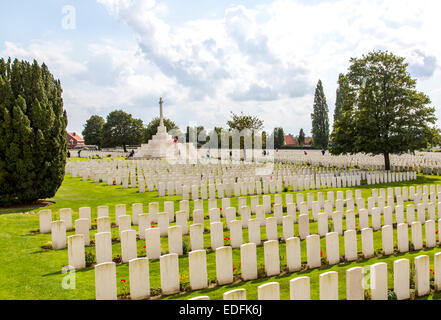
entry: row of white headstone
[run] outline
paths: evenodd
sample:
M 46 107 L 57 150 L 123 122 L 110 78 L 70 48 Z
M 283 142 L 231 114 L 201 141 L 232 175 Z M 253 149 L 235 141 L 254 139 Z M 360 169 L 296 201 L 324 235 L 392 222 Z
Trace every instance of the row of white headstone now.
M 418 204 L 421 200 L 425 209 L 429 208 L 429 201 L 436 204 L 441 198 L 441 185 L 437 185 L 435 191 L 435 185 L 430 185 L 430 198 L 429 195 L 429 186 L 425 185 L 422 187 L 418 185 L 415 192 L 415 186 L 399 188 L 387 188 L 387 205 L 393 207 L 395 191 L 395 198 L 399 206 L 403 206 L 403 201 L 413 200 Z M 327 192 L 327 204 L 324 199 L 324 193 L 320 192 L 317 193 L 317 200 L 318 204 L 314 202 L 315 195 L 311 192 L 306 195 L 307 210 L 313 210 L 313 217 L 316 222 L 319 209 L 336 208 L 342 211 L 345 204 L 348 210 L 353 210 L 353 195 L 352 190 L 347 190 L 345 199 L 343 191 L 337 191 L 337 197 L 334 203 L 334 191 Z M 367 198 L 368 206 L 369 215 L 377 203 L 381 209 L 385 207 L 386 189 L 380 188 L 380 197 L 377 189 L 372 189 L 372 197 Z M 51 209 L 40 211 L 40 233 L 46 233 L 50 232 L 52 219 Z M 71 230 L 72 224 L 72 210 L 67 208 L 65 209 L 60 209 L 60 220 L 65 221 L 67 230 Z M 169 216 L 169 223 L 175 221 L 174 212 L 174 201 L 166 201 L 164 204 L 164 212 L 167 212 Z M 143 203 L 132 204 L 133 223 L 138 225 L 138 215 L 143 213 Z M 268 194 L 261 197 L 265 213 L 271 213 L 271 198 Z M 122 204 L 115 206 L 115 220 L 118 225 L 118 217 L 122 215 L 126 215 L 126 205 Z M 362 197 L 361 190 L 355 190 L 355 197 L 358 209 L 365 208 L 365 201 Z M 251 213 L 256 214 L 258 205 L 260 204 L 260 196 L 251 196 Z M 80 218 L 85 218 L 91 220 L 91 210 L 89 207 L 79 208 Z M 102 217 L 109 216 L 109 206 L 99 206 L 97 217 Z M 151 202 L 149 205 L 149 213 L 154 214 L 159 213 L 159 202 Z M 306 201 L 303 193 L 296 193 L 296 200 L 297 206 L 300 211 L 301 204 Z M 189 204 L 188 200 L 181 200 L 179 204 L 180 211 L 184 211 L 189 212 Z M 240 209 L 247 205 L 248 199 L 245 197 L 239 197 L 238 200 L 239 215 L 241 215 Z M 194 200 L 194 210 L 204 210 L 204 204 L 203 200 Z M 208 210 L 217 208 L 217 200 L 213 199 L 208 199 Z M 231 207 L 230 198 L 222 198 L 222 208 L 227 208 Z M 293 198 L 293 194 L 285 194 L 285 201 L 286 205 L 294 203 Z M 282 205 L 282 195 L 278 194 L 274 196 L 274 205 Z
M 158 229 L 140 225 L 140 230 L 146 230 L 140 233 L 140 238 L 146 240 L 147 256 L 151 259 L 158 259 L 161 253 L 161 236 L 168 236 L 169 252 L 183 255 L 183 235 L 185 234 L 181 225 L 169 226 L 166 215 L 164 221 Z M 436 245 L 436 232 L 435 220 L 413 221 L 408 223 L 401 223 L 397 224 L 398 240 L 398 247 L 400 252 L 407 252 L 408 248 L 408 225 L 412 227 L 412 236 L 414 247 L 418 250 L 422 248 L 422 224 L 426 224 L 425 228 L 426 236 L 426 247 L 431 248 Z M 372 222 L 373 228 L 369 228 L 367 224 L 367 214 L 365 214 L 365 222 L 361 222 L 360 229 L 362 233 L 362 239 L 368 242 L 372 232 L 378 230 L 382 227 L 383 241 L 383 248 L 385 252 L 393 252 L 393 226 L 385 220 L 385 224 L 381 227 L 381 219 L 374 219 L 380 216 L 378 208 L 375 208 Z M 127 262 L 132 255 L 125 255 L 125 252 L 136 252 L 136 231 L 130 229 L 130 216 L 121 216 L 128 217 L 127 223 L 120 224 L 119 233 L 121 242 L 123 262 Z M 204 249 L 204 228 L 202 223 L 196 223 L 190 226 L 190 242 L 191 250 Z M 211 248 L 215 250 L 220 247 L 224 246 L 224 233 L 223 222 L 211 222 L 210 227 L 210 234 Z M 239 220 L 231 220 L 229 228 L 230 241 L 233 248 L 239 248 L 243 243 L 243 223 Z M 248 228 L 248 241 L 257 245 L 261 245 L 261 225 L 258 219 L 249 219 L 247 224 Z M 97 256 L 99 256 L 100 234 L 107 234 L 111 243 L 111 236 L 110 221 L 108 217 L 98 218 L 98 232 L 95 237 Z M 274 216 L 265 219 L 266 234 L 267 240 L 279 240 L 277 225 L 277 220 Z M 83 236 L 84 245 L 89 245 L 88 219 L 77 219 L 76 224 L 76 234 Z M 286 240 L 294 236 L 294 221 L 293 216 L 283 216 L 283 239 Z M 299 220 L 299 236 L 301 240 L 307 239 L 310 234 L 309 219 L 308 215 L 300 215 Z M 54 249 L 65 248 L 66 230 L 53 230 L 52 239 Z M 329 227 L 327 213 L 319 213 L 318 237 L 328 236 Z M 333 222 L 333 233 L 343 236 L 342 220 L 337 211 L 332 214 Z M 352 226 L 346 223 L 346 232 L 353 231 L 348 236 L 356 236 L 355 217 L 353 217 Z M 108 257 L 112 256 L 110 244 L 110 252 L 102 255 Z M 372 230 L 366 232 L 366 239 L 363 235 L 364 230 Z M 439 229 L 441 230 L 441 219 L 439 219 Z M 373 249 L 373 244 L 365 247 Z M 105 250 L 109 250 L 109 246 L 104 246 Z M 104 225 L 102 221 L 108 221 Z M 370 252 L 364 256 L 370 256 Z M 53 226 L 59 224 L 55 222 Z M 166 230 L 163 226 L 167 226 Z
M 310 150 L 305 155 L 303 150 L 280 150 L 275 153 L 275 161 L 299 165 L 307 163 L 313 166 L 336 167 L 357 167 L 361 169 L 366 169 L 371 168 L 380 170 L 385 168 L 384 157 L 380 155 L 375 156 L 363 154 L 345 155 L 334 156 L 327 153 L 323 156 L 320 151 L 314 150 Z M 435 169 L 437 170 L 441 168 L 441 154 L 435 153 L 420 152 L 415 154 L 390 155 L 390 162 L 392 170 L 405 170 L 410 167 L 422 170 L 427 169 Z
M 258 171 L 255 166 L 244 166 L 244 170 L 232 170 L 217 177 L 215 183 L 214 179 L 201 178 L 201 173 L 194 172 L 195 176 L 182 177 L 177 173 L 170 175 L 169 169 L 162 173 L 165 177 L 144 175 L 142 167 L 127 169 L 123 166 L 120 170 L 115 172 L 116 169 L 101 169 L 100 165 L 115 167 L 115 164 L 110 164 L 106 161 L 95 162 L 91 169 L 87 164 L 71 162 L 66 169 L 74 178 L 79 174 L 87 181 L 90 176 L 95 182 L 106 181 L 109 185 L 122 184 L 123 188 L 128 188 L 130 183 L 132 188 L 138 187 L 140 192 L 157 190 L 160 196 L 171 195 L 182 195 L 184 199 L 188 199 L 190 192 L 193 199 L 199 199 L 199 191 L 201 199 L 231 197 L 234 191 L 234 196 L 282 192 L 284 187 L 291 186 L 294 191 L 327 188 L 349 187 L 359 185 L 362 179 L 368 179 L 367 184 L 413 180 L 417 177 L 415 172 L 401 172 L 397 173 L 383 172 L 349 171 L 345 173 L 318 173 L 305 175 L 304 169 L 300 175 L 284 169 L 271 171 L 267 176 L 257 176 Z M 145 162 L 135 162 L 136 166 Z M 243 178 L 244 173 L 249 178 Z M 81 170 L 78 166 L 86 167 Z
M 266 202 L 267 206 L 256 205 L 256 219 L 251 219 L 251 209 L 246 206 L 242 206 L 238 213 L 242 216 L 242 220 L 236 220 L 236 207 L 228 207 L 223 212 L 226 219 L 227 228 L 233 231 L 244 228 L 256 229 L 266 225 L 268 239 L 277 239 L 277 225 L 282 223 L 284 240 L 293 234 L 293 223 L 299 223 L 299 235 L 303 240 L 309 233 L 309 214 L 305 201 L 300 206 L 300 215 L 297 220 L 295 204 L 288 203 L 286 216 L 283 217 L 282 204 L 274 204 L 274 217 L 266 217 L 266 212 L 271 212 L 271 203 Z M 338 211 L 332 212 L 332 205 L 325 205 L 325 212 L 320 213 L 317 202 L 313 202 L 313 219 L 318 222 L 318 234 L 323 237 L 328 231 L 328 220 L 332 218 L 333 230 L 341 234 L 343 233 L 343 219 L 346 218 L 346 230 L 356 230 L 356 217 L 354 211 L 354 205 L 351 197 L 347 202 L 347 210 L 345 216 L 343 206 L 342 193 L 337 193 L 336 207 Z M 53 244 L 54 249 L 65 248 L 65 232 L 72 229 L 72 214 L 70 209 L 60 209 L 60 220 L 52 222 L 51 210 L 40 211 L 40 231 L 51 225 Z M 155 203 L 150 208 L 150 214 L 139 214 L 142 210 L 142 204 L 134 204 L 133 211 L 140 229 L 143 230 L 157 220 L 161 236 L 167 236 L 169 224 L 174 218 L 168 213 L 157 213 L 159 204 Z M 372 228 L 376 231 L 380 229 L 382 225 L 393 225 L 393 206 L 388 206 L 370 208 Z M 89 230 L 91 226 L 91 210 L 88 206 L 79 210 L 80 219 L 75 221 L 75 229 L 77 234 L 84 234 L 86 245 L 89 245 Z M 125 205 L 118 205 L 116 209 L 119 232 L 131 230 L 132 216 L 125 214 Z M 98 232 L 110 232 L 111 228 L 110 219 L 108 215 L 108 207 L 98 207 L 98 217 L 97 222 Z M 223 225 L 221 221 L 219 208 L 211 208 L 209 212 L 211 230 L 223 232 Z M 362 204 L 359 203 L 359 230 L 369 227 L 369 211 L 365 209 L 360 209 L 364 203 L 364 199 Z M 188 210 L 177 212 L 177 225 L 181 226 L 184 234 L 188 234 Z M 200 224 L 200 229 L 203 234 L 205 221 L 203 209 L 195 209 L 193 213 L 193 224 Z M 411 225 L 415 220 L 415 204 L 407 204 L 407 224 Z M 424 225 L 426 219 L 426 213 L 423 202 L 417 204 L 418 221 Z M 397 224 L 404 223 L 403 205 L 398 202 L 395 211 Z M 429 220 L 436 221 L 435 203 L 427 203 Z M 440 218 L 441 203 L 438 203 L 438 215 Z M 140 238 L 143 239 L 144 232 L 140 232 Z M 378 197 L 380 204 L 383 197 Z M 281 202 L 281 196 L 276 201 Z
M 346 300 L 365 300 L 365 292 L 370 289 L 370 300 L 389 300 L 388 281 L 388 271 L 386 263 L 377 263 L 367 267 L 354 267 L 346 270 Z M 412 275 L 410 272 L 410 263 L 409 259 L 398 259 L 393 262 L 393 290 L 396 296 L 397 300 L 407 300 L 411 298 L 410 284 Z M 415 283 L 415 296 L 420 297 L 430 294 L 430 258 L 426 255 L 422 255 L 415 258 L 414 262 L 415 268 L 415 278 L 413 279 Z M 319 279 L 319 300 L 339 300 L 338 272 L 334 271 L 324 273 L 320 274 Z M 290 296 L 290 300 L 311 300 L 311 294 L 310 277 L 304 276 L 291 279 L 289 284 Z M 257 287 L 258 300 L 280 300 L 280 282 L 269 282 Z M 435 291 L 441 291 L 441 252 L 434 255 L 434 277 Z M 246 289 L 235 289 L 226 292 L 222 295 L 224 300 L 247 300 Z M 209 296 L 197 296 L 188 300 L 209 300 Z M 367 283 L 366 278 L 367 269 L 369 271 L 370 279 L 370 283 Z
M 182 249 L 182 234 L 179 226 L 168 229 L 175 234 L 169 234 L 170 254 L 160 255 L 159 234 L 156 229 L 149 229 L 145 230 L 147 252 L 156 250 L 160 260 L 161 286 L 164 294 L 172 294 L 179 292 L 179 267 L 178 256 L 183 252 L 176 252 Z M 189 265 L 190 285 L 192 290 L 208 288 L 206 252 L 200 242 L 200 249 L 192 250 L 189 254 Z M 231 284 L 233 280 L 232 246 L 216 248 L 216 276 L 218 285 Z M 241 266 L 241 277 L 244 281 L 257 279 L 257 258 L 256 243 L 240 244 Z M 271 240 L 264 242 L 264 253 L 265 273 L 267 277 L 275 276 L 280 274 L 280 257 L 278 241 Z M 68 237 L 69 245 L 69 265 L 76 269 L 84 268 L 84 235 L 76 235 Z M 289 272 L 296 272 L 302 269 L 300 238 L 293 237 L 286 240 L 286 259 Z M 320 237 L 316 235 L 311 235 L 306 237 L 307 265 L 309 269 L 322 267 L 322 253 L 320 245 Z M 112 247 L 110 233 L 97 233 L 96 238 L 96 250 L 97 264 L 112 263 Z M 127 263 L 137 259 L 136 244 L 136 233 L 132 231 L 123 231 L 121 245 L 123 262 Z M 333 232 L 326 235 L 326 259 L 330 265 L 338 264 L 341 260 L 339 245 L 339 235 Z M 356 261 L 358 257 L 356 232 L 352 230 L 344 232 L 345 262 Z M 374 256 L 373 229 L 367 228 L 362 230 L 361 238 L 362 242 L 362 254 L 364 259 L 368 259 Z M 394 253 L 394 243 L 392 226 L 383 226 L 382 231 L 382 247 L 384 255 L 390 255 Z M 408 226 L 402 223 L 398 228 L 397 240 L 398 244 L 398 252 L 403 253 L 409 251 Z M 423 246 L 422 228 L 420 222 L 413 222 L 412 227 L 412 242 L 414 250 L 421 250 Z M 433 221 L 426 221 L 426 248 L 432 248 L 436 246 L 435 225 Z M 153 258 L 148 255 L 146 261 Z
M 335 176 L 327 174 L 323 175 L 318 174 L 309 176 L 281 176 L 274 180 L 267 178 L 255 181 L 254 178 L 250 181 L 235 182 L 235 181 L 211 183 L 203 182 L 199 184 L 183 184 L 172 181 L 166 182 L 162 181 L 158 184 L 157 188 L 159 196 L 163 196 L 182 195 L 183 200 L 194 199 L 203 199 L 203 200 L 227 197 L 238 196 L 282 193 L 285 187 L 292 187 L 293 191 L 311 190 L 333 188 L 342 188 L 360 186 L 362 178 L 367 179 L 367 185 L 375 184 L 416 180 L 416 172 L 411 172 L 389 173 L 391 172 L 372 173 L 360 172 L 356 172 L 349 175 Z M 145 185 L 142 183 L 139 187 L 139 192 L 146 192 Z M 148 190 L 153 192 L 153 186 L 149 186 Z
M 132 300 L 148 299 L 150 295 L 149 258 L 136 258 L 129 261 L 130 295 Z M 97 300 L 117 300 L 116 271 L 116 266 L 114 262 L 106 262 L 95 265 L 95 287 Z M 163 295 L 171 295 L 180 292 L 178 255 L 174 254 L 161 256 L 160 265 L 161 290 Z M 203 249 L 190 252 L 189 259 L 189 274 L 190 286 L 192 290 L 199 290 L 208 288 L 208 279 L 206 267 L 206 253 Z M 410 261 L 406 259 L 394 260 L 393 267 L 394 291 L 398 300 L 410 299 Z M 388 300 L 388 272 L 386 263 L 377 263 L 370 266 L 370 291 L 372 300 Z M 365 284 L 366 268 L 360 267 L 356 267 L 346 270 L 346 300 L 365 300 L 365 291 L 369 289 Z M 430 259 L 428 255 L 422 255 L 415 258 L 415 294 L 420 297 L 430 294 Z M 223 247 L 216 250 L 216 273 L 218 285 L 230 284 L 233 280 L 231 247 Z M 331 271 L 320 274 L 319 280 L 320 300 L 339 300 L 338 272 Z M 249 256 L 255 254 L 255 248 L 252 243 L 242 246 L 241 257 L 242 277 L 244 281 L 257 279 L 257 266 L 253 265 L 255 258 Z M 310 277 L 298 277 L 290 280 L 290 300 L 310 300 Z M 267 276 L 280 274 L 280 266 L 277 262 L 266 263 L 278 254 L 278 243 L 269 241 L 265 245 L 265 271 Z M 280 286 L 278 282 L 270 282 L 258 287 L 258 300 L 280 300 Z M 434 282 L 436 291 L 441 290 L 441 252 L 434 255 Z M 246 300 L 246 292 L 243 288 L 224 293 L 224 300 Z M 208 296 L 192 298 L 192 300 L 207 300 Z M 247 274 L 243 271 L 245 267 Z

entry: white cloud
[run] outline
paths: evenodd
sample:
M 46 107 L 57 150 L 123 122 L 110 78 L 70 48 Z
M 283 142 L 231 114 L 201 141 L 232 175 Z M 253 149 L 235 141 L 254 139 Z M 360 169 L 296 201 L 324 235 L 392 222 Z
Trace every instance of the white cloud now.
M 358 57 L 375 49 L 387 50 L 406 58 L 412 75 L 418 78 L 418 88 L 428 94 L 435 106 L 441 104 L 441 92 L 439 88 L 441 44 L 437 39 L 441 24 L 438 14 L 441 2 L 436 0 L 345 0 L 308 3 L 292 0 L 276 0 L 256 7 L 232 5 L 226 9 L 223 17 L 195 19 L 179 25 L 171 25 L 167 20 L 169 9 L 164 3 L 152 0 L 98 0 L 115 19 L 128 26 L 134 39 L 124 46 L 115 40 L 105 40 L 88 45 L 84 61 L 77 60 L 71 43 L 33 42 L 26 47 L 8 41 L 2 54 L 27 58 L 36 57 L 47 62 L 51 70 L 65 80 L 64 91 L 66 106 L 74 115 L 69 124 L 80 129 L 89 115 L 97 112 L 104 114 L 119 106 L 147 122 L 157 114 L 157 101 L 161 95 L 165 100 L 165 113 L 183 128 L 192 120 L 208 128 L 226 125 L 230 111 L 254 114 L 263 119 L 267 130 L 280 125 L 288 132 L 298 133 L 301 127 L 309 134 L 311 127 L 310 114 L 312 110 L 314 88 L 319 78 L 323 81 L 332 120 L 338 74 L 347 71 L 350 57 Z M 75 113 L 76 108 L 81 108 L 82 112 Z
M 190 21 L 183 25 L 168 25 L 166 18 L 167 10 L 164 5 L 154 1 L 97 0 L 107 8 L 109 12 L 132 29 L 146 60 L 155 66 L 165 79 L 171 79 L 165 89 L 167 94 L 178 90 L 182 92 L 178 99 L 172 98 L 173 105 L 165 109 L 181 118 L 177 110 L 189 110 L 194 120 L 207 126 L 224 125 L 231 111 L 241 110 L 258 115 L 264 119 L 267 127 L 282 126 L 296 134 L 301 126 L 310 132 L 310 113 L 312 108 L 314 87 L 319 78 L 323 80 L 332 119 L 338 73 L 346 71 L 351 57 L 362 55 L 374 49 L 385 49 L 407 58 L 414 76 L 428 78 L 435 76 L 441 54 L 441 46 L 434 40 L 439 23 L 435 15 L 440 6 L 439 1 L 357 0 L 345 0 L 306 5 L 293 0 L 276 0 L 257 9 L 243 6 L 232 6 L 226 10 L 223 19 L 202 19 Z M 265 21 L 257 20 L 258 10 L 267 12 Z M 441 102 L 441 95 L 434 91 L 433 102 Z M 207 113 L 217 115 L 210 118 Z
M 58 43 L 46 41 L 33 41 L 26 47 L 19 44 L 8 41 L 4 41 L 4 48 L 1 52 L 1 56 L 29 60 L 36 59 L 40 64 L 45 62 L 55 76 L 69 76 L 85 72 L 87 69 L 84 63 L 77 61 L 69 56 L 72 55 L 73 50 L 70 42 L 65 41 L 65 42 Z

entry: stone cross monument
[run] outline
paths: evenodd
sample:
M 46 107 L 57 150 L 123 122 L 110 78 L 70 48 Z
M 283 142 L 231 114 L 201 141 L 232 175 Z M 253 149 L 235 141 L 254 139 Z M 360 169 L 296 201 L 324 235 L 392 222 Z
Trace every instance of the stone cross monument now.
M 135 152 L 134 159 L 197 159 L 197 151 L 193 144 L 189 143 L 175 143 L 171 135 L 167 133 L 167 129 L 164 125 L 163 106 L 164 101 L 163 101 L 162 96 L 159 101 L 160 109 L 160 123 L 157 129 L 157 132 L 147 144 L 142 144 Z
M 163 100 L 161 96 L 159 101 L 160 107 L 160 125 L 158 126 L 162 127 L 164 126 L 163 115 Z

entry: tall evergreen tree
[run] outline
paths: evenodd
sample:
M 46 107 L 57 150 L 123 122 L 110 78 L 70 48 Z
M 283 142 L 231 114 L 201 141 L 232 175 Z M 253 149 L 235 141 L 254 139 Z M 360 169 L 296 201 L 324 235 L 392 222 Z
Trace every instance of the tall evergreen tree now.
M 312 121 L 312 135 L 314 145 L 323 149 L 327 149 L 329 141 L 329 125 L 328 112 L 329 112 L 321 80 L 319 80 L 315 91 L 314 103 L 313 112 L 311 115 Z
M 37 200 L 53 197 L 63 181 L 66 161 L 67 137 L 67 116 L 63 106 L 62 91 L 60 81 L 55 79 L 45 64 L 39 65 L 36 60 L 31 64 L 26 61 L 0 59 L 0 204 L 7 205 L 33 202 Z
M 84 124 L 84 129 L 82 132 L 84 140 L 86 145 L 96 145 L 100 147 L 102 146 L 103 132 L 105 121 L 103 118 L 97 115 L 93 115 L 87 120 L 85 126 Z
M 185 139 L 186 137 L 186 142 L 196 142 L 196 143 L 195 147 L 200 145 L 206 141 L 206 140 L 201 137 L 207 138 L 206 137 L 206 132 L 204 127 L 203 126 L 191 127 L 187 126 L 186 130 Z
M 223 129 L 222 127 L 214 127 L 213 131 L 215 132 L 217 136 L 218 147 L 220 150 L 221 146 L 222 148 L 221 141 L 222 143 L 221 136 Z M 212 147 L 216 147 L 215 146 L 212 140 L 209 140 L 213 143 L 211 143 Z
M 345 80 L 344 74 L 340 74 L 339 76 L 338 83 L 338 87 L 336 91 L 336 100 L 334 112 L 334 122 L 341 119 L 341 109 L 343 105 L 345 97 L 345 93 L 347 90 L 347 84 Z
M 303 128 L 301 128 L 299 133 L 298 140 L 299 145 L 303 147 L 305 143 L 305 132 L 304 134 Z
M 274 140 L 274 148 L 279 149 L 284 145 L 284 132 L 283 128 L 279 127 L 281 128 L 275 128 L 273 132 Z
M 267 145 L 267 135 L 266 131 L 262 131 L 262 136 L 261 134 L 262 142 L 262 149 L 266 149 Z

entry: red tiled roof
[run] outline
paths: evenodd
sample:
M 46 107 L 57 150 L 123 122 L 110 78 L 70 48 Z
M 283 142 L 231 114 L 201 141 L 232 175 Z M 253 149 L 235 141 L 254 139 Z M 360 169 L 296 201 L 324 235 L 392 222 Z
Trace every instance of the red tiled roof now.
M 84 142 L 84 139 L 80 136 L 75 133 L 76 132 L 70 133 L 68 131 L 68 136 L 70 136 L 70 137 L 78 142 Z
M 294 139 L 292 135 L 286 135 L 284 138 L 284 143 L 285 145 L 289 145 L 294 146 L 298 144 L 296 139 Z

